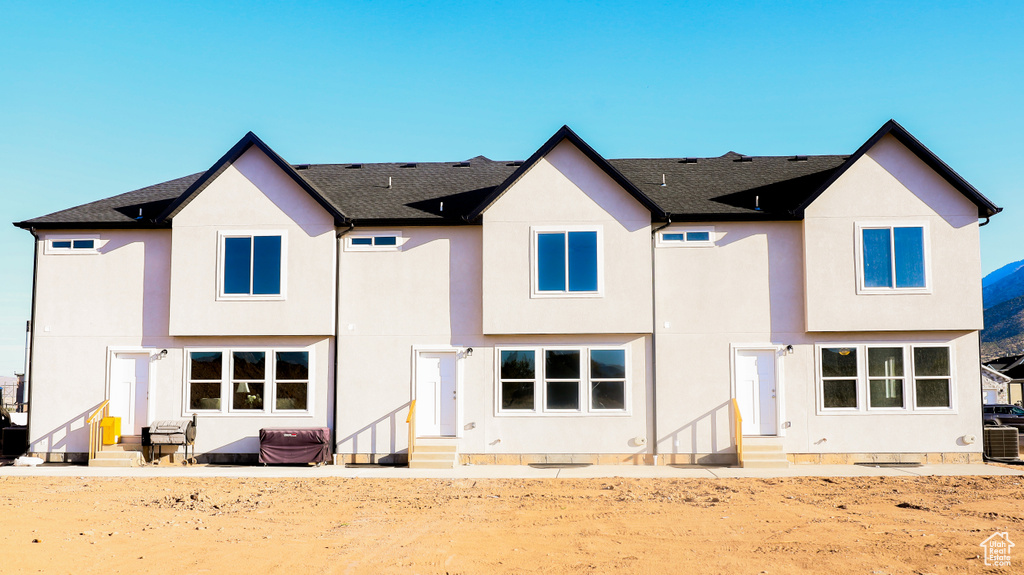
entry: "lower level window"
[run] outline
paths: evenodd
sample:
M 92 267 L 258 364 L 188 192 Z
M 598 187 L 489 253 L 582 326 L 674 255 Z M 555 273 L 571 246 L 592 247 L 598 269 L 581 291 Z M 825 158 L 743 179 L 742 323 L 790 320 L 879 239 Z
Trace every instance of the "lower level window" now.
M 952 409 L 952 392 L 951 347 L 946 345 L 910 345 L 875 345 L 823 346 L 819 348 L 819 376 L 821 395 L 821 408 L 826 411 L 895 411 L 941 409 Z
M 309 350 L 189 350 L 188 356 L 186 392 L 188 411 L 238 413 L 243 414 L 275 412 L 306 412 L 309 408 Z
M 505 413 L 593 414 L 604 412 L 626 412 L 627 406 L 626 349 L 563 348 L 541 349 L 498 349 L 498 410 Z

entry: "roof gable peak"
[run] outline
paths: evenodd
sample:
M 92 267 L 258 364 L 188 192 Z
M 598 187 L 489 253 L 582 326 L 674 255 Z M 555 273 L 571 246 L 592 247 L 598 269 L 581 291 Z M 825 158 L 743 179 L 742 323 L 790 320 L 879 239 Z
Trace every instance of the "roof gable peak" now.
M 156 223 L 165 223 L 172 219 L 228 167 L 252 147 L 256 147 L 301 188 L 306 192 L 329 213 L 333 216 L 336 225 L 341 225 L 347 222 L 347 218 L 324 197 L 322 193 L 309 182 L 298 174 L 293 166 L 288 163 L 265 143 L 253 132 L 249 131 L 226 153 L 176 199 L 155 219 Z

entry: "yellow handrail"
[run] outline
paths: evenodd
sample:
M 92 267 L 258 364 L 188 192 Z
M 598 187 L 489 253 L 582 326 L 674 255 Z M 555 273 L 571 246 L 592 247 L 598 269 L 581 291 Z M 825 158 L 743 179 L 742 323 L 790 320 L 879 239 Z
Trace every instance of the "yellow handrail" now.
M 742 419 L 737 400 L 733 397 L 732 401 L 735 417 L 735 437 L 737 457 L 737 465 L 742 466 L 743 461 L 742 456 Z
M 109 416 L 109 400 L 106 400 L 87 418 L 86 423 L 89 427 L 89 435 L 88 458 L 90 461 L 95 458 L 97 453 L 100 449 L 102 442 L 102 436 L 99 430 L 99 422 L 104 418 Z
M 407 423 L 409 424 L 408 453 L 407 459 L 411 462 L 413 454 L 416 434 L 415 430 L 416 424 L 415 407 L 416 409 L 416 401 L 414 398 L 410 403 L 410 407 L 409 414 L 407 418 Z

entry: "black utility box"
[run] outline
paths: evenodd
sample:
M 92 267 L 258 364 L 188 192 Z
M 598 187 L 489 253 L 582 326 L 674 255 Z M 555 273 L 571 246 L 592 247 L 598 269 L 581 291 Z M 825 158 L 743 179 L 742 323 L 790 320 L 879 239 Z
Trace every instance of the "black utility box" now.
M 327 462 L 331 455 L 330 442 L 330 430 L 326 427 L 315 427 L 311 428 L 265 428 L 260 430 L 260 447 L 259 462 L 265 464 L 307 464 L 311 463 L 320 464 Z
M 7 427 L 0 431 L 2 435 L 2 457 L 9 458 L 19 457 L 27 452 L 28 446 L 28 428 L 23 426 Z

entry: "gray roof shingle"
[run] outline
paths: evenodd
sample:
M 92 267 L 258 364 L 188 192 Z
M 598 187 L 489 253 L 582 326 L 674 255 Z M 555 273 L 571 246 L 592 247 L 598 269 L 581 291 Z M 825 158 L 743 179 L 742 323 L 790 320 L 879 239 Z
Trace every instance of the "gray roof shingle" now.
M 800 203 L 839 167 L 847 156 L 771 157 L 754 157 L 749 161 L 740 161 L 741 155 L 732 153 L 716 158 L 699 158 L 691 163 L 681 158 L 608 160 L 621 173 L 677 220 L 723 218 L 791 219 L 787 211 Z M 479 156 L 463 162 L 344 164 L 298 164 L 297 173 L 321 192 L 328 201 L 349 218 L 364 223 L 376 222 L 429 224 L 464 223 L 461 217 L 476 208 L 489 192 L 506 180 L 522 162 L 495 161 Z M 17 223 L 22 227 L 145 227 L 203 174 L 198 173 Z M 761 209 L 755 210 L 755 197 Z M 661 186 L 664 173 L 666 186 Z

